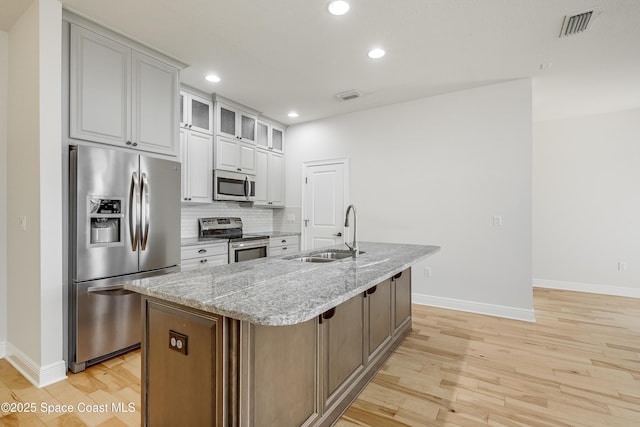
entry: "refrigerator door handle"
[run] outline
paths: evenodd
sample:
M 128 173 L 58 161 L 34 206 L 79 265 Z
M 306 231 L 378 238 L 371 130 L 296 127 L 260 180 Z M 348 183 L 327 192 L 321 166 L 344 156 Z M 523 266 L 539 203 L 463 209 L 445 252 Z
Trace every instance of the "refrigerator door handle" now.
M 138 203 L 138 176 L 137 172 L 133 172 L 131 176 L 131 180 L 129 196 L 129 231 L 131 242 L 131 247 L 132 251 L 136 252 L 138 247 L 139 230 L 138 223 L 138 210 L 139 212 Z
M 141 234 L 141 250 L 146 250 L 149 232 L 150 218 L 150 207 L 149 198 L 150 186 L 147 177 L 146 173 L 142 173 L 141 184 L 141 197 L 142 201 L 141 206 L 141 221 L 143 221 L 141 224 Z

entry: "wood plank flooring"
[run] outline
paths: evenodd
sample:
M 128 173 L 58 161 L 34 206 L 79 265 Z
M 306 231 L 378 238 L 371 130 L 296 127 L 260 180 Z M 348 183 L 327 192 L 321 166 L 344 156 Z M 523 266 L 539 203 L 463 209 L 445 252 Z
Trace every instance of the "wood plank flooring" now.
M 534 289 L 536 324 L 413 305 L 413 331 L 337 423 L 339 427 L 364 426 L 608 426 L 640 427 L 640 301 L 636 299 L 544 289 Z M 140 424 L 140 352 L 136 351 L 93 367 L 64 381 L 42 389 L 35 389 L 4 360 L 0 360 L 0 402 L 95 403 L 134 402 L 138 411 L 134 413 L 54 414 L 48 415 L 39 411 L 34 414 L 0 413 L 0 425 L 39 426 L 135 426 Z

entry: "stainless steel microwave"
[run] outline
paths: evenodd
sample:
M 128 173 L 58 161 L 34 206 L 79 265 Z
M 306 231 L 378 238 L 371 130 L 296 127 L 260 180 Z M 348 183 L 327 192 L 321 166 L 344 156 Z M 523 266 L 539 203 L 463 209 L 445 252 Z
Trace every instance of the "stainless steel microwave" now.
M 213 177 L 213 199 L 216 201 L 253 201 L 255 198 L 255 175 L 249 175 L 241 173 L 216 170 L 214 170 Z

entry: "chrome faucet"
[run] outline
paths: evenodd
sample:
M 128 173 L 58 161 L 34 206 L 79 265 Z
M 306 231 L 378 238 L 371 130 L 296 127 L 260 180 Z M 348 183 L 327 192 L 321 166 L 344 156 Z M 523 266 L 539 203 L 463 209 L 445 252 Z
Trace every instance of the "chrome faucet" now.
M 345 242 L 345 244 L 351 251 L 354 258 L 359 257 L 360 251 L 359 253 L 357 238 L 357 215 L 355 207 L 352 203 L 347 209 L 345 216 L 345 227 L 350 227 L 349 220 L 349 213 L 352 209 L 354 218 L 353 220 L 354 224 L 353 229 L 353 241 L 352 246 Z

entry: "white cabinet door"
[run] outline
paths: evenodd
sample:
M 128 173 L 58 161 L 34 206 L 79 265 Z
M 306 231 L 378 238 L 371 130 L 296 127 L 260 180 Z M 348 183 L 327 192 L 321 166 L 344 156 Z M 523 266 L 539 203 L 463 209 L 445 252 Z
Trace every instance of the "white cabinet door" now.
M 267 149 L 258 148 L 256 151 L 256 196 L 254 204 L 272 207 L 280 207 L 284 206 L 284 155 L 270 151 Z
M 213 134 L 213 102 L 204 98 L 192 94 L 184 91 L 180 91 L 181 103 L 180 126 L 184 128 L 209 134 Z
M 133 72 L 132 87 L 133 98 L 132 133 L 133 144 L 137 143 L 137 148 L 142 150 L 172 155 L 177 155 L 176 139 L 178 132 L 178 124 L 175 119 L 178 111 L 178 69 L 141 53 L 134 51 L 132 55 Z
M 269 204 L 275 206 L 284 206 L 284 183 L 285 185 L 284 175 L 285 171 L 284 156 L 277 153 L 269 153 L 268 176 L 268 194 Z
M 271 134 L 270 145 L 273 150 L 281 152 L 284 152 L 284 130 L 275 126 L 271 126 Z
M 254 144 L 243 142 L 238 143 L 239 155 L 239 166 L 240 172 L 245 173 L 256 174 L 256 169 L 255 162 L 256 148 Z
M 130 111 L 130 87 L 131 49 L 110 39 L 78 26 L 71 24 L 70 43 L 70 138 L 81 139 L 110 144 L 123 145 L 130 141 L 129 133 L 131 116 Z
M 196 132 L 189 132 L 188 137 L 188 162 L 190 189 L 190 202 L 195 203 L 212 203 L 212 170 L 213 145 L 212 136 Z
M 240 167 L 239 165 L 240 161 L 239 156 L 239 142 L 234 139 L 230 139 L 222 137 L 218 137 L 216 140 L 215 157 L 215 169 L 239 172 Z
M 179 112 L 178 85 L 178 69 L 173 66 L 142 53 L 102 35 L 71 23 L 70 30 L 70 71 L 69 75 L 70 105 L 70 138 L 122 146 L 173 156 L 178 155 L 178 116 Z
M 218 101 L 216 105 L 218 129 L 217 130 L 217 135 L 233 138 L 247 142 L 256 143 L 257 137 L 257 117 L 240 109 L 230 106 Z
M 255 196 L 254 205 L 264 205 L 268 204 L 268 166 L 269 152 L 260 148 L 256 150 L 256 168 L 255 191 Z
M 257 136 L 256 140 L 257 146 L 265 148 L 269 148 L 269 134 L 270 130 L 268 124 L 258 121 L 257 124 Z
M 185 202 L 189 202 L 189 167 L 188 142 L 187 138 L 188 131 L 181 129 L 179 133 L 180 149 L 180 159 L 182 167 L 181 170 L 181 200 Z
M 256 173 L 255 158 L 256 149 L 255 145 L 235 139 L 231 139 L 223 137 L 216 138 L 215 157 L 215 169 L 228 171 L 245 173 L 254 175 Z
M 212 203 L 212 159 L 213 155 L 212 140 L 212 136 L 182 129 L 180 131 L 182 170 L 182 201 L 188 203 Z
M 241 140 L 256 143 L 256 129 L 257 121 L 256 116 L 251 115 L 242 111 L 239 111 L 240 119 L 240 124 L 239 135 Z

